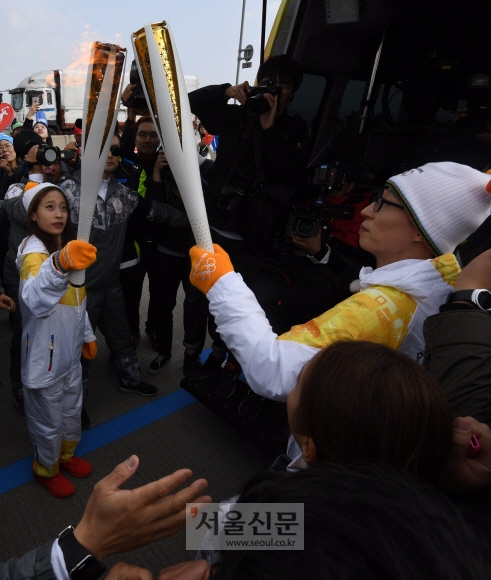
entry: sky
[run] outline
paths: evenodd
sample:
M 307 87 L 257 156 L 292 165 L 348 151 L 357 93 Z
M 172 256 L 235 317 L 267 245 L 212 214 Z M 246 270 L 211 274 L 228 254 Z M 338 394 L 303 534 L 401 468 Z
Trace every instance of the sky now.
M 46 0 L 42 2 L 27 0 L 18 3 L 1 0 L 3 60 L 0 69 L 0 91 L 13 88 L 24 78 L 38 71 L 52 69 L 63 69 L 79 61 L 85 65 L 92 41 L 111 42 L 128 49 L 127 72 L 133 56 L 130 35 L 146 24 L 166 20 L 173 32 L 184 75 L 199 75 L 199 86 L 235 82 L 243 0 L 119 0 L 109 2 L 105 0 Z M 252 84 L 259 64 L 262 0 L 246 0 L 246 6 L 242 47 L 252 43 L 254 50 L 251 69 L 241 69 L 239 82 L 247 80 Z M 266 42 L 281 0 L 268 0 Z M 4 94 L 4 101 L 10 102 L 10 97 Z

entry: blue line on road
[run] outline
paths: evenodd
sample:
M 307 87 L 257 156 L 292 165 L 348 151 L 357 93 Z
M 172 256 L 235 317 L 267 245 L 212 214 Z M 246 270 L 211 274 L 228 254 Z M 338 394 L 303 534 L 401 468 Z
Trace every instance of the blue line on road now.
M 77 448 L 77 456 L 85 455 L 138 430 L 183 408 L 197 401 L 191 395 L 182 389 L 180 389 L 159 399 L 115 418 L 101 425 L 93 427 L 88 431 L 83 433 L 82 439 Z M 32 480 L 32 455 L 14 463 L 0 470 L 0 495 Z

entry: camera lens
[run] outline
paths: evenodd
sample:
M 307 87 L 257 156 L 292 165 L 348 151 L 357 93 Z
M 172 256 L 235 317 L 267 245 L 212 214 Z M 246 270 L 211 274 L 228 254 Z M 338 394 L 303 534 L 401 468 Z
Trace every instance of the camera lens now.
M 46 162 L 49 163 L 54 163 L 57 159 L 57 151 L 51 148 L 45 151 L 44 156 Z
M 300 234 L 311 234 L 314 232 L 314 228 L 315 224 L 313 220 L 311 220 L 300 218 L 295 224 L 295 230 Z
M 254 118 L 258 117 L 269 110 L 269 104 L 261 93 L 248 98 L 245 104 L 248 116 Z

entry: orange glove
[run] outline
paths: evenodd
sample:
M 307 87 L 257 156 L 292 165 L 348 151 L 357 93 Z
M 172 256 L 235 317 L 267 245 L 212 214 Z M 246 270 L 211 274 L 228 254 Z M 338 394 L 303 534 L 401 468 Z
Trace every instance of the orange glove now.
M 96 259 L 97 248 L 87 242 L 80 240 L 73 240 L 68 243 L 59 253 L 57 257 L 57 265 L 61 266 L 61 271 L 83 270 L 92 264 Z
M 93 342 L 84 343 L 82 347 L 82 354 L 83 358 L 87 360 L 91 360 L 95 358 L 97 354 L 97 345 L 96 341 L 91 341 Z
M 218 245 L 213 244 L 215 252 L 208 252 L 195 245 L 190 249 L 191 265 L 190 282 L 206 295 L 216 281 L 229 272 L 235 271 L 228 254 Z

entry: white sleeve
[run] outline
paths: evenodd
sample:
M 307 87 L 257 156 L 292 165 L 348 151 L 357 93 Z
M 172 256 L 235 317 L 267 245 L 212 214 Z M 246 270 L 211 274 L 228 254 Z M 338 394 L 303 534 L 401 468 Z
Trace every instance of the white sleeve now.
M 248 384 L 254 392 L 269 399 L 285 401 L 289 392 L 295 385 L 299 374 L 305 364 L 318 352 L 317 348 L 290 341 L 278 340 L 256 299 L 239 274 L 230 272 L 218 280 L 208 292 L 207 297 L 210 303 L 210 311 L 214 318 L 221 337 L 240 363 Z
M 56 539 L 52 546 L 51 553 L 51 562 L 55 576 L 56 576 L 57 580 L 69 580 L 69 576 L 67 571 L 65 562 L 63 554 L 61 549 L 58 544 L 58 539 Z
M 35 317 L 47 317 L 52 313 L 67 290 L 68 285 L 69 273 L 63 274 L 56 269 L 51 255 L 43 262 L 36 277 L 30 275 L 21 285 L 20 290 L 22 298 L 27 307 Z

